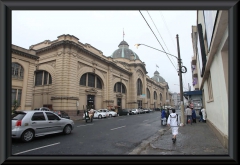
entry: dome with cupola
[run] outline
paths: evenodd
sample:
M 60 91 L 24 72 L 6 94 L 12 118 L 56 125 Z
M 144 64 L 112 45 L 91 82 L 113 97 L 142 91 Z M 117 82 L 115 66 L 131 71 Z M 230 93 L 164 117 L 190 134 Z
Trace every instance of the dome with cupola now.
M 138 60 L 140 60 L 138 56 L 135 52 L 130 49 L 129 50 L 129 46 L 127 42 L 123 40 L 123 42 L 122 40 L 118 46 L 119 48 L 116 50 L 115 50 L 111 56 L 113 58 L 121 58 L 132 59 L 131 56 L 135 56 L 134 57 L 133 59 Z
M 153 75 L 152 79 L 158 82 L 162 82 L 160 83 L 165 82 L 166 82 L 164 78 L 159 75 L 161 74 L 157 71 L 155 71 L 154 73 L 154 77 Z

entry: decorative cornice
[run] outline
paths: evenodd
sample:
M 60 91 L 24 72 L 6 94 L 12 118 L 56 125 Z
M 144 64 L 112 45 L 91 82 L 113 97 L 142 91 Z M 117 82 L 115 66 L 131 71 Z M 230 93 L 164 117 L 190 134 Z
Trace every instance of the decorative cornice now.
M 119 93 L 115 95 L 117 96 L 115 97 L 122 98 L 123 96 L 123 94 Z
M 126 104 L 137 104 L 137 102 L 129 102 Z
M 98 91 L 96 89 L 92 88 L 88 89 L 87 89 L 84 91 L 91 93 L 97 93 Z
M 52 95 L 51 100 L 79 100 L 79 98 L 78 97 L 66 96 L 53 96 Z
M 106 100 L 103 102 L 113 103 L 115 101 L 113 100 Z
M 114 66 L 114 67 L 119 69 L 130 74 L 133 74 L 129 71 L 128 71 L 117 65 L 112 61 L 109 61 L 105 59 L 86 49 L 82 46 L 72 41 L 66 40 L 62 40 L 64 41 L 58 41 L 60 42 L 53 43 L 49 46 L 36 50 L 33 50 L 37 52 L 35 53 L 39 53 L 50 50 L 62 45 L 69 45 L 74 46 L 81 51 L 90 55 L 91 55 L 96 58 L 101 60 L 102 61 L 107 62 L 105 63 L 110 64 Z
M 23 52 L 20 51 L 15 49 L 12 49 L 12 53 L 14 53 L 28 58 L 35 59 L 39 59 L 39 57 L 35 55 L 30 54 Z

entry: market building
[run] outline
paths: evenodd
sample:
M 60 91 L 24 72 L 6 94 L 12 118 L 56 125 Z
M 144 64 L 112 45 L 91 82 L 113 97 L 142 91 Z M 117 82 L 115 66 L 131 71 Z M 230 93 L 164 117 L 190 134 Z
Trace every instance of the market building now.
M 18 109 L 25 110 L 30 110 L 35 108 L 44 106 L 54 110 L 62 110 L 76 114 L 77 110 L 83 110 L 87 108 L 95 108 L 93 109 L 107 108 L 116 110 L 120 108 L 159 108 L 165 104 L 172 103 L 172 95 L 169 91 L 168 83 L 161 77 L 158 71 L 155 71 L 154 75 L 151 79 L 147 74 L 145 63 L 141 61 L 138 55 L 130 49 L 126 41 L 122 40 L 111 56 L 105 56 L 101 51 L 89 44 L 80 43 L 78 38 L 72 35 L 61 35 L 55 41 L 46 40 L 40 43 L 33 45 L 28 49 L 22 48 L 12 44 L 12 104 L 17 101 L 19 106 Z

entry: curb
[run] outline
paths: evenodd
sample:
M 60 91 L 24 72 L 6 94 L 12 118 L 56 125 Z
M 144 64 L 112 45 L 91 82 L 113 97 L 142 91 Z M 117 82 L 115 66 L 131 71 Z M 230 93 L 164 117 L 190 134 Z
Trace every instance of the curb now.
M 143 142 L 139 145 L 132 151 L 127 154 L 139 154 L 146 149 L 146 148 L 150 146 L 151 148 L 152 146 L 152 144 L 151 143 L 155 141 L 163 135 L 164 135 L 164 133 L 169 129 L 160 129 L 159 131 L 152 136 L 147 139 L 148 140 L 143 140 Z

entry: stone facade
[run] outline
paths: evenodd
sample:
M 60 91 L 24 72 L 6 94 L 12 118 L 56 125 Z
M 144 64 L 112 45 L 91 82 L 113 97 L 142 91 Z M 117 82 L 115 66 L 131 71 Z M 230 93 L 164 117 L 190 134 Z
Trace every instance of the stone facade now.
M 25 109 L 29 110 L 38 107 L 46 106 L 55 110 L 62 110 L 76 113 L 76 110 L 82 110 L 92 105 L 94 109 L 107 108 L 115 109 L 122 108 L 158 108 L 166 103 L 166 99 L 171 101 L 172 95 L 168 90 L 169 88 L 167 82 L 158 82 L 148 76 L 144 63 L 140 59 L 114 58 L 104 56 L 102 52 L 89 44 L 82 44 L 75 36 L 69 35 L 60 35 L 57 40 L 51 41 L 47 40 L 43 42 L 30 46 L 29 50 L 12 45 L 12 61 L 23 66 L 24 73 L 23 80 L 12 79 L 12 87 L 15 88 L 17 87 L 22 89 L 21 104 L 19 109 Z M 116 83 L 120 83 L 126 91 L 118 92 L 114 90 Z M 139 79 L 142 84 L 141 89 L 141 94 L 137 95 L 138 89 L 138 85 Z M 82 81 L 87 85 L 80 85 L 80 79 L 85 76 L 88 77 Z M 147 97 L 147 90 L 149 90 L 150 98 Z M 91 81 L 94 86 L 88 84 Z M 154 93 L 157 94 L 154 100 Z M 40 80 L 38 79 L 40 74 Z M 24 53 L 29 56 L 24 55 Z

